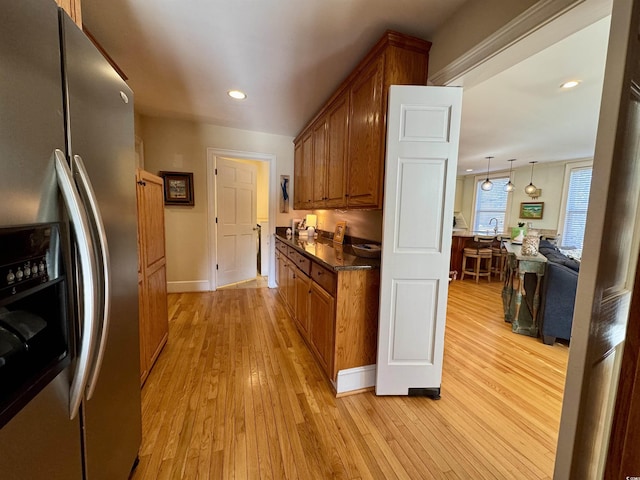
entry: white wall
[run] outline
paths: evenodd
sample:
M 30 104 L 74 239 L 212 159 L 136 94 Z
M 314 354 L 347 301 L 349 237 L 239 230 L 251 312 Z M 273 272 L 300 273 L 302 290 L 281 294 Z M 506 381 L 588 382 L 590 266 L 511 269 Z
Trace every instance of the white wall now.
M 516 226 L 518 222 L 528 221 L 519 218 L 520 202 L 544 202 L 543 219 L 531 221 L 535 229 L 544 229 L 557 230 L 559 221 L 563 190 L 563 184 L 566 164 L 571 162 L 562 161 L 535 165 L 533 175 L 533 184 L 542 190 L 541 197 L 533 199 L 524 193 L 524 188 L 529 184 L 531 177 L 531 164 L 513 170 L 513 181 L 516 187 L 513 193 L 508 227 Z M 475 187 L 475 175 L 468 175 L 458 178 L 457 186 L 463 185 L 463 190 L 461 196 L 461 210 L 471 229 L 472 228 Z M 508 175 L 508 171 L 504 171 L 505 175 Z M 458 198 L 459 192 L 455 192 Z
M 469 0 L 445 22 L 440 26 L 430 40 L 433 44 L 430 52 L 429 67 L 430 76 L 438 72 L 491 35 L 535 4 L 538 0 Z
M 157 175 L 160 170 L 194 172 L 195 207 L 165 206 L 166 253 L 167 257 L 167 281 L 184 285 L 189 289 L 196 289 L 209 281 L 209 257 L 207 241 L 207 196 L 206 163 L 208 147 L 275 155 L 277 175 L 289 175 L 293 180 L 293 137 L 274 135 L 181 120 L 152 117 L 141 115 L 139 121 L 140 129 L 137 133 L 144 140 L 145 169 Z M 276 215 L 275 224 L 285 226 L 296 212 Z

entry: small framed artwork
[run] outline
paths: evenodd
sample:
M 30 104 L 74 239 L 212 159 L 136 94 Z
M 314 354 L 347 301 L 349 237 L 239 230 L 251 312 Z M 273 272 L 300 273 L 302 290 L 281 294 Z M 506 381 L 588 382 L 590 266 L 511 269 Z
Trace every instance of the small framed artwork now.
M 175 205 L 194 206 L 193 173 L 187 172 L 178 172 L 160 171 L 159 176 L 163 178 L 164 184 L 164 201 L 165 205 Z
M 337 222 L 335 227 L 333 239 L 334 242 L 342 244 L 344 239 L 344 237 L 346 230 L 346 221 L 339 221 L 341 222 Z
M 519 218 L 526 219 L 543 219 L 544 202 L 522 202 L 520 205 L 520 214 Z

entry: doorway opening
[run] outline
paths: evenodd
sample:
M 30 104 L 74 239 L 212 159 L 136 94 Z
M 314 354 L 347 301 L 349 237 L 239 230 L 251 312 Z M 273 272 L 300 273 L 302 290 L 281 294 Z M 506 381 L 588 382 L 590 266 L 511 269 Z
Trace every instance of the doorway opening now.
M 248 253 L 251 263 L 255 267 L 254 278 L 259 275 L 266 278 L 267 283 L 270 288 L 275 288 L 274 244 L 271 240 L 275 232 L 276 207 L 277 199 L 276 170 L 276 156 L 272 154 L 208 148 L 207 153 L 207 219 L 209 262 L 209 278 L 210 290 L 215 290 L 220 286 L 218 273 L 224 253 L 225 245 L 220 245 L 217 239 L 219 232 L 220 220 L 223 213 L 219 200 L 220 196 L 217 190 L 216 169 L 222 164 L 229 161 L 254 167 L 256 171 L 256 183 L 255 210 L 256 220 L 251 226 L 253 238 L 251 246 L 256 253 Z M 257 250 L 260 250 L 260 265 L 258 266 Z M 258 230 L 260 234 L 260 245 L 258 241 Z M 236 255 L 242 256 L 242 252 L 238 251 Z M 245 242 L 245 246 L 250 247 L 249 243 Z M 244 248 L 241 241 L 240 248 Z M 239 281 L 235 279 L 232 283 Z

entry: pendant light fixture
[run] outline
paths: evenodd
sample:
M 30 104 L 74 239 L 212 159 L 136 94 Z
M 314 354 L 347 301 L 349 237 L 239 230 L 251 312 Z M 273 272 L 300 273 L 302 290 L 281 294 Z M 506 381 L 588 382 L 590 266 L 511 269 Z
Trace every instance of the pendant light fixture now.
M 532 182 L 534 165 L 539 162 L 535 161 L 530 161 L 532 162 L 528 162 L 532 165 L 531 171 L 531 175 L 530 184 L 525 187 L 524 191 L 529 195 L 530 195 L 536 192 L 537 188 Z
M 504 190 L 507 192 L 511 192 L 515 189 L 515 185 L 512 181 L 512 166 L 513 162 L 517 159 L 509 159 L 508 161 L 510 164 L 509 178 L 509 182 L 504 186 Z
M 490 160 L 495 157 L 484 157 L 488 160 L 487 175 L 486 179 L 481 185 L 481 189 L 484 191 L 488 191 L 492 190 L 493 186 L 493 184 L 489 179 Z

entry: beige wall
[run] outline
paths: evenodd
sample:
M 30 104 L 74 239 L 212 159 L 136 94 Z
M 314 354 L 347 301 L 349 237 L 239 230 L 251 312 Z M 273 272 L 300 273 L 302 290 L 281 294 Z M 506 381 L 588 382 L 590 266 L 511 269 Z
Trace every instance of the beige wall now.
M 557 230 L 559 221 L 566 164 L 572 162 L 555 162 L 546 164 L 535 164 L 532 183 L 542 190 L 541 196 L 534 200 L 524 193 L 524 187 L 529 184 L 531 176 L 531 170 L 530 165 L 513 170 L 513 181 L 516 187 L 513 193 L 509 217 L 508 227 L 516 226 L 518 222 L 526 221 L 519 218 L 520 202 L 544 202 L 543 218 L 531 222 L 534 228 L 543 229 Z M 456 197 L 461 196 L 461 210 L 470 228 L 472 228 L 475 187 L 475 175 L 468 175 L 463 177 L 458 177 L 457 186 L 463 185 L 463 193 L 456 192 Z M 504 173 L 508 176 L 508 170 Z
M 376 242 L 382 242 L 382 210 L 351 210 L 347 211 L 341 210 L 317 210 L 313 212 L 318 215 L 318 228 L 325 231 L 334 232 L 337 221 L 346 221 L 347 226 L 346 235 Z
M 209 282 L 209 258 L 207 218 L 207 148 L 213 148 L 268 154 L 276 156 L 276 169 L 277 179 L 281 175 L 289 175 L 293 180 L 293 137 L 288 137 L 235 129 L 181 120 L 151 117 L 142 115 L 139 119 L 139 136 L 144 140 L 145 169 L 155 174 L 162 170 L 194 172 L 195 207 L 165 206 L 165 219 L 167 262 L 167 279 L 170 284 L 181 285 L 185 291 L 201 289 Z M 287 225 L 292 214 L 277 214 L 275 225 Z M 260 210 L 259 216 L 265 216 L 264 210 Z

